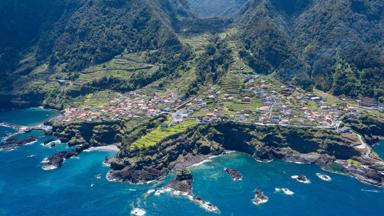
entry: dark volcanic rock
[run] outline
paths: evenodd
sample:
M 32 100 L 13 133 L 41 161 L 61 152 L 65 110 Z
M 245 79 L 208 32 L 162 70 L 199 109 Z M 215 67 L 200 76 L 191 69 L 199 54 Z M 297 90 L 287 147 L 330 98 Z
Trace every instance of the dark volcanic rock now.
M 111 179 L 113 179 L 117 181 L 128 181 L 132 183 L 139 183 L 151 181 L 165 175 L 167 172 L 164 171 L 160 169 L 158 169 L 151 167 L 142 167 L 142 169 L 141 170 L 136 168 L 137 167 L 131 167 L 127 166 L 120 170 L 114 171 L 109 174 Z M 111 167 L 112 169 L 116 167 L 115 163 L 111 163 Z
M 357 116 L 348 116 L 343 119 L 343 125 L 351 128 L 355 131 L 362 135 L 364 139 L 368 144 L 373 145 L 379 142 L 381 140 L 380 139 L 384 138 L 384 119 L 377 118 L 367 115 L 361 115 Z
M 74 150 L 71 151 L 64 151 L 56 153 L 52 155 L 43 161 L 43 169 L 51 169 L 48 167 L 57 168 L 58 168 L 62 166 L 64 162 L 65 159 L 68 159 L 74 156 L 78 156 L 78 152 Z
M 21 139 L 17 139 L 13 137 L 10 138 L 6 140 L 5 141 L 4 143 L 0 145 L 0 149 L 12 149 L 30 143 L 36 142 L 39 138 L 35 136 L 32 136 Z
M 243 177 L 242 176 L 240 172 L 241 171 L 239 171 L 235 169 L 229 168 L 225 168 L 224 171 L 230 175 L 234 181 L 241 181 Z
M 233 150 L 250 154 L 256 159 L 266 161 L 277 159 L 299 163 L 315 164 L 323 168 L 329 168 L 337 161 L 342 161 L 342 172 L 356 177 L 362 181 L 377 185 L 384 186 L 384 182 L 381 177 L 381 172 L 373 172 L 369 170 L 381 170 L 383 166 L 381 161 L 366 158 L 362 151 L 355 147 L 360 145 L 358 139 L 351 139 L 335 130 L 312 128 L 295 128 L 275 126 L 260 126 L 230 122 L 221 122 L 208 125 L 200 125 L 176 136 L 169 137 L 150 148 L 133 150 L 123 145 L 124 151 L 119 153 L 117 157 L 111 163 L 110 177 L 116 180 L 136 183 L 146 181 L 157 180 L 163 177 L 176 167 L 181 169 L 191 165 L 192 160 L 194 164 L 211 155 L 218 155 L 228 150 Z M 362 166 L 357 169 L 347 169 L 349 160 L 359 160 Z
M 193 177 L 191 171 L 187 170 L 188 169 L 184 169 L 182 170 L 177 172 L 176 178 L 168 184 L 168 187 L 173 189 L 177 191 L 186 192 L 190 194 L 192 194 L 192 189 Z
M 43 145 L 48 145 L 50 143 L 55 141 L 57 139 L 53 138 L 51 138 L 47 139 L 46 141 L 44 141 Z
M 52 135 L 58 138 L 64 142 L 67 142 L 70 146 L 85 145 L 95 146 L 108 145 L 116 143 L 121 142 L 121 128 L 123 123 L 119 121 L 108 121 L 100 122 L 97 121 L 93 122 L 76 122 L 68 124 L 64 124 L 59 122 L 52 122 Z
M 26 138 L 20 139 L 10 139 L 6 140 L 5 146 L 6 145 L 17 145 L 15 146 L 21 145 L 25 145 L 25 144 L 37 141 L 38 137 L 34 136 L 31 136 Z

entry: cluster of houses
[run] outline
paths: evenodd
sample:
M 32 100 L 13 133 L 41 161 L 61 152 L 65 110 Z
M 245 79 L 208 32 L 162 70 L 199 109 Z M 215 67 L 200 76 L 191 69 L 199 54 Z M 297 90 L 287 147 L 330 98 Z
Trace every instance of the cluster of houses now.
M 240 94 L 230 94 L 226 93 L 222 94 L 222 92 L 213 88 L 209 89 L 205 98 L 201 98 L 194 101 L 194 109 L 198 110 L 205 107 L 211 103 L 216 103 L 213 109 L 206 109 L 206 112 L 201 112 L 198 116 L 198 121 L 202 122 L 215 121 L 229 118 L 248 123 L 265 124 L 293 125 L 302 126 L 335 127 L 339 124 L 341 118 L 346 115 L 355 115 L 358 108 L 349 106 L 347 103 L 341 103 L 330 105 L 329 106 L 326 99 L 313 94 L 291 85 L 287 86 L 283 85 L 279 86 L 269 83 L 265 80 L 251 77 L 247 79 L 244 87 L 240 90 Z M 235 115 L 225 115 L 223 103 L 241 99 L 241 103 L 251 103 L 252 100 L 257 100 L 261 102 L 261 107 L 253 107 L 251 106 L 246 109 L 235 112 Z M 194 110 L 190 111 L 192 114 Z
M 360 106 L 363 107 L 370 109 L 377 109 L 379 112 L 384 113 L 384 103 L 380 103 L 380 102 L 372 98 L 364 97 L 363 97 L 358 100 Z
M 63 116 L 61 120 L 65 122 L 70 122 L 76 120 L 84 120 L 88 121 L 103 120 L 114 120 L 122 118 L 133 118 L 157 116 L 163 113 L 167 113 L 172 111 L 170 107 L 173 107 L 181 102 L 180 97 L 176 93 L 172 92 L 168 92 L 161 94 L 156 93 L 150 96 L 136 92 L 131 92 L 125 96 L 121 96 L 111 100 L 109 104 L 105 106 L 101 107 L 90 108 L 78 107 L 70 108 L 66 109 Z
M 166 113 L 172 117 L 172 124 L 180 124 L 189 118 L 193 118 L 199 123 L 205 123 L 227 119 L 249 123 L 262 124 L 277 124 L 287 126 L 312 126 L 334 128 L 339 124 L 341 118 L 346 115 L 355 115 L 358 111 L 357 107 L 352 107 L 347 103 L 342 101 L 334 104 L 327 103 L 326 99 L 305 91 L 295 86 L 278 84 L 259 77 L 256 75 L 249 75 L 243 74 L 244 84 L 239 89 L 232 92 L 227 90 L 222 87 L 211 87 L 203 94 L 188 101 L 182 101 L 180 95 L 172 91 L 168 91 L 160 93 L 142 94 L 135 91 L 118 97 L 114 99 L 105 107 L 88 109 L 79 107 L 66 109 L 62 120 L 69 122 L 75 120 L 86 120 L 91 121 L 95 120 L 127 118 L 151 117 Z M 370 99 L 362 98 L 358 106 L 369 107 L 384 112 L 384 105 Z M 230 104 L 235 101 L 244 104 L 251 104 L 253 100 L 260 102 L 257 106 L 250 105 L 243 109 L 229 112 L 225 104 Z

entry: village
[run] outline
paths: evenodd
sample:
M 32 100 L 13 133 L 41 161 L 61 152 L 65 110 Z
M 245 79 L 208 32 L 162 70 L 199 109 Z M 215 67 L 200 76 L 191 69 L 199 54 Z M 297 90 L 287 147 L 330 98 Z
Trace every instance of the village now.
M 65 110 L 61 118 L 63 122 L 82 121 L 95 121 L 140 118 L 150 118 L 165 114 L 171 117 L 171 125 L 181 124 L 187 120 L 195 120 L 196 124 L 227 120 L 259 125 L 276 125 L 296 127 L 307 127 L 330 128 L 348 130 L 347 128 L 339 128 L 342 118 L 348 115 L 355 115 L 362 111 L 373 111 L 379 113 L 384 113 L 384 105 L 367 98 L 356 100 L 345 98 L 338 98 L 319 91 L 309 92 L 292 85 L 285 85 L 272 78 L 248 73 L 228 73 L 220 83 L 207 87 L 196 96 L 186 100 L 182 100 L 182 95 L 172 90 L 161 91 L 157 90 L 150 94 L 137 91 L 131 92 L 111 99 L 108 105 L 94 108 L 72 107 Z
M 172 107 L 176 104 L 181 103 L 181 99 L 176 93 L 172 92 L 164 94 L 154 94 L 150 96 L 142 94 L 135 92 L 131 92 L 126 95 L 120 95 L 119 97 L 111 99 L 110 103 L 107 106 L 91 108 L 77 107 L 73 107 L 66 109 L 60 119 L 62 122 L 86 121 L 115 120 L 125 118 L 137 118 L 154 117 L 165 113 L 169 113 Z

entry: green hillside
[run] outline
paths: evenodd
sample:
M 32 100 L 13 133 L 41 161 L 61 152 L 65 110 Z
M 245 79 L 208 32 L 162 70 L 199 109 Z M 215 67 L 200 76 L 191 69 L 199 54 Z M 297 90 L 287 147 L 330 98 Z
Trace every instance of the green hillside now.
M 384 18 L 383 13 L 384 5 L 382 1 L 344 0 L 337 1 L 325 0 L 314 1 L 310 0 L 299 1 L 293 0 L 279 1 L 268 1 L 252 0 L 243 10 L 238 18 L 242 26 L 241 38 L 244 48 L 242 55 L 258 73 L 267 74 L 276 72 L 282 81 L 290 81 L 303 87 L 308 88 L 316 87 L 325 91 L 330 91 L 337 95 L 360 96 L 366 96 L 384 100 L 384 91 L 382 83 L 384 82 L 384 55 L 383 51 L 384 41 Z M 339 67 L 340 59 L 350 67 Z M 340 73 L 348 73 L 348 76 L 339 76 Z M 332 85 L 336 82 L 337 86 Z

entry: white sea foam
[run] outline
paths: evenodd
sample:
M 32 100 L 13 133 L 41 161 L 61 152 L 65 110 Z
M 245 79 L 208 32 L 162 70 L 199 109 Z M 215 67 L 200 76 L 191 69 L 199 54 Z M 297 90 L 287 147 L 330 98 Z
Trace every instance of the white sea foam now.
M 57 169 L 59 167 L 52 165 L 43 165 L 42 168 L 44 171 L 48 171 Z
M 151 189 L 147 191 L 146 194 L 149 195 L 155 192 L 157 190 L 153 189 Z
M 301 180 L 298 175 L 294 175 L 290 177 L 293 179 L 294 179 L 299 182 L 305 184 L 310 184 L 311 182 L 307 177 L 306 180 Z
M 275 192 L 278 193 L 284 193 L 286 195 L 290 196 L 294 195 L 294 192 L 292 191 L 288 188 L 275 188 Z
M 42 146 L 47 147 L 51 147 L 55 145 L 61 144 L 61 140 L 57 139 L 57 140 L 52 141 L 44 145 L 44 143 L 41 144 Z
M 26 146 L 35 144 L 37 141 L 38 140 L 34 140 L 34 141 L 26 143 L 27 144 L 23 144 Z
M 260 198 L 256 198 L 252 199 L 252 203 L 255 205 L 259 205 L 267 203 L 269 200 L 269 198 L 265 196 L 265 198 L 261 199 Z
M 332 181 L 332 178 L 329 176 L 324 174 L 318 173 L 316 173 L 316 176 L 322 180 L 325 181 L 329 181 L 327 182 Z
M 41 162 L 41 163 L 45 164 L 43 163 L 48 163 L 49 162 L 48 157 L 45 157 Z
M 280 192 L 283 190 L 280 188 L 275 188 L 275 192 L 279 193 Z
M 134 208 L 131 212 L 131 215 L 134 216 L 144 216 L 146 215 L 146 211 L 143 209 L 138 208 Z
M 219 213 L 220 211 L 218 208 L 209 202 L 198 198 L 187 192 L 183 192 L 181 191 L 175 190 L 169 187 L 166 187 L 155 191 L 154 194 L 155 196 L 159 196 L 164 193 L 168 193 L 175 196 L 183 196 L 185 197 L 207 211 L 215 213 Z
M 262 163 L 270 163 L 274 160 L 261 160 L 255 159 L 257 162 Z
M 200 166 L 204 164 L 213 161 L 211 159 L 207 159 L 205 160 L 204 160 L 198 163 L 191 165 L 190 168 L 192 167 L 196 167 Z
M 287 188 L 283 188 L 282 190 L 284 194 L 290 196 L 294 195 L 294 192 Z

